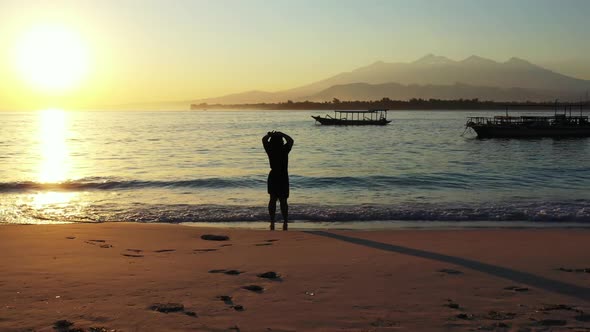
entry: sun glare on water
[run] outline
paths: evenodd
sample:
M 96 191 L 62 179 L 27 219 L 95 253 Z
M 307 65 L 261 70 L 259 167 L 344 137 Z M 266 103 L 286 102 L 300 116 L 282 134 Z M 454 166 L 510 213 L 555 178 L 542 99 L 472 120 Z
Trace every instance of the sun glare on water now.
M 59 26 L 44 25 L 36 27 L 30 30 L 21 37 L 16 47 L 15 58 L 15 64 L 22 79 L 32 86 L 33 88 L 45 93 L 54 94 L 64 93 L 76 87 L 84 77 L 88 70 L 88 51 L 82 38 L 72 30 Z
M 63 110 L 55 109 L 40 111 L 39 124 L 40 153 L 41 157 L 39 168 L 39 181 L 43 183 L 52 183 L 66 181 L 69 171 L 69 153 L 66 141 L 67 127 L 67 114 Z

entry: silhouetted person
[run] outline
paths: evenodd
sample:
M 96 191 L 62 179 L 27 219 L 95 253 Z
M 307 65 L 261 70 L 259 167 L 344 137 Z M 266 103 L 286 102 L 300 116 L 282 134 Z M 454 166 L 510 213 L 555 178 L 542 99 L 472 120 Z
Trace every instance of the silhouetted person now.
M 268 156 L 271 170 L 268 176 L 267 190 L 270 197 L 268 208 L 271 221 L 270 226 L 270 230 L 274 230 L 275 226 L 276 203 L 277 199 L 280 201 L 280 207 L 283 218 L 283 230 L 288 230 L 288 205 L 287 200 L 289 195 L 288 160 L 288 155 L 293 145 L 294 141 L 291 137 L 281 132 L 268 132 L 262 139 L 263 146 Z M 286 142 L 282 141 L 284 137 Z

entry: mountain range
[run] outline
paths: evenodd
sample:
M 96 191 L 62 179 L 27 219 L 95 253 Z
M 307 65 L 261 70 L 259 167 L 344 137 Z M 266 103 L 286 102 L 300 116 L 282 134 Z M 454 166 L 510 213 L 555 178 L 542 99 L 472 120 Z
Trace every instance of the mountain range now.
M 284 102 L 288 100 L 299 101 L 327 101 L 337 98 L 341 100 L 373 100 L 385 98 L 400 100 L 406 100 L 411 98 L 466 99 L 478 98 L 482 100 L 505 101 L 546 101 L 555 99 L 576 101 L 586 97 L 587 92 L 590 88 L 590 80 L 579 79 L 558 73 L 534 64 L 528 61 L 514 57 L 502 63 L 474 55 L 460 61 L 452 60 L 446 57 L 429 54 L 415 61 L 407 63 L 388 63 L 380 61 L 348 72 L 341 73 L 323 80 L 295 88 L 276 92 L 252 91 L 192 101 L 192 103 L 225 104 L 266 103 Z

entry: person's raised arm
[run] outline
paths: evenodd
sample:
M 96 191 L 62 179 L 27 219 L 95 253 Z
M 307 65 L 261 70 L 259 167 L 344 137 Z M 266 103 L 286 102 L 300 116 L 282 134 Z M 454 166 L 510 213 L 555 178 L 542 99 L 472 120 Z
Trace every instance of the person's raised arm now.
M 266 151 L 268 151 L 270 144 L 269 140 L 272 135 L 272 132 L 268 132 L 265 136 L 262 137 L 262 143 Z
M 279 132 L 280 135 L 285 138 L 286 142 L 286 149 L 290 151 L 294 143 L 294 140 L 288 135 L 281 132 Z

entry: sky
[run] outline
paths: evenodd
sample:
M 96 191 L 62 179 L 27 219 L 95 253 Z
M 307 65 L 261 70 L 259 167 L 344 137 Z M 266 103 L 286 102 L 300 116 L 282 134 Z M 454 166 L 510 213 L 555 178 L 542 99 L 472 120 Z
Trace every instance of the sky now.
M 277 91 L 302 85 L 379 61 L 392 62 L 409 62 L 431 53 L 459 60 L 474 54 L 499 61 L 515 56 L 579 78 L 590 79 L 590 70 L 588 33 L 590 29 L 590 1 L 582 0 L 547 1 L 543 0 L 406 0 L 358 0 L 178 0 L 170 1 L 148 0 L 54 1 L 0 0 L 0 109 L 11 110 L 63 107 L 70 108 L 158 101 L 192 100 L 251 90 Z M 38 31 L 53 30 L 64 32 L 57 42 Z

